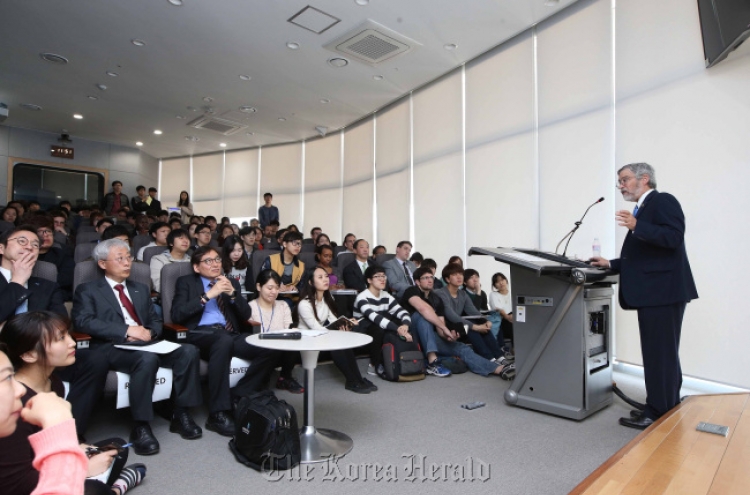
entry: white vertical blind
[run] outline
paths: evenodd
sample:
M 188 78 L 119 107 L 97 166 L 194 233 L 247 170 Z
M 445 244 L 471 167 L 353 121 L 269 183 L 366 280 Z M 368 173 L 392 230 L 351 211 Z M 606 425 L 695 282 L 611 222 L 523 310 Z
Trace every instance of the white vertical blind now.
M 190 192 L 190 157 L 181 158 L 163 159 L 161 165 L 161 183 L 159 193 L 159 197 L 164 207 L 176 205 L 179 198 L 180 192 L 184 190 Z
M 532 34 L 528 32 L 466 66 L 466 173 L 467 243 L 468 247 L 536 247 L 538 243 L 538 216 L 536 191 L 533 50 Z M 508 268 L 487 256 L 475 256 L 468 259 L 465 265 L 479 270 L 486 291 L 490 290 L 490 274 L 501 270 L 509 277 Z
M 345 132 L 344 137 L 343 226 L 342 231 L 355 233 L 358 237 L 367 239 L 373 247 L 373 158 L 374 151 L 373 120 L 369 119 L 356 126 L 350 127 Z
M 613 130 L 612 83 L 611 4 L 605 0 L 594 1 L 584 0 L 573 5 L 552 19 L 538 25 L 538 78 L 540 209 L 541 229 L 540 248 L 552 251 L 558 242 L 574 225 L 590 204 L 603 196 L 609 200 L 593 208 L 570 244 L 568 254 L 585 258 L 591 255 L 593 238 L 599 238 L 603 249 L 611 250 L 614 243 L 613 208 L 614 171 L 612 134 Z
M 340 212 L 342 191 L 341 184 L 341 169 L 342 165 L 341 152 L 341 133 L 336 133 L 323 138 L 306 142 L 305 161 L 305 188 L 304 226 L 298 226 L 308 232 L 313 226 L 319 226 L 334 241 L 339 242 L 341 238 L 341 216 Z
M 410 102 L 408 97 L 377 115 L 376 138 L 376 165 L 377 199 L 376 203 L 378 223 L 377 230 L 378 243 L 386 246 L 392 252 L 399 241 L 409 239 L 410 187 L 410 170 L 411 166 L 410 147 Z
M 465 259 L 463 236 L 464 220 L 462 127 L 463 123 L 461 74 L 458 70 L 413 95 L 414 149 L 414 178 L 415 248 L 425 256 L 436 259 L 440 271 L 451 255 L 459 255 Z
M 224 215 L 231 217 L 256 217 L 258 170 L 258 148 L 248 150 L 232 151 L 226 152 L 224 195 Z
M 292 223 L 301 224 L 300 205 L 302 178 L 302 143 L 293 143 L 286 145 L 264 147 L 262 151 L 261 168 L 261 205 L 262 205 L 262 195 L 268 192 L 273 193 L 273 204 L 279 208 L 280 225 L 285 226 Z
M 196 213 L 203 216 L 212 215 L 218 218 L 224 216 L 222 196 L 223 178 L 224 180 L 223 169 L 224 152 L 220 152 L 213 154 L 193 157 L 193 183 L 201 186 L 195 188 L 192 200 L 194 207 Z

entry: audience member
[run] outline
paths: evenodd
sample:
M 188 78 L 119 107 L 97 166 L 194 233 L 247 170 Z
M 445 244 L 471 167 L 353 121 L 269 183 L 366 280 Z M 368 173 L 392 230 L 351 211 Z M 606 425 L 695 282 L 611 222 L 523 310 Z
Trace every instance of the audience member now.
M 243 248 L 242 240 L 237 236 L 231 235 L 224 240 L 221 254 L 223 275 L 231 280 L 236 280 L 241 288 L 244 290 L 252 291 L 253 285 L 252 269 Z
M 317 267 L 323 269 L 329 277 L 329 284 L 332 290 L 344 289 L 344 284 L 340 281 L 331 264 L 333 257 L 333 248 L 329 245 L 319 245 L 315 251 L 315 258 L 318 264 Z
M 489 301 L 490 309 L 497 312 L 502 319 L 497 338 L 499 345 L 503 348 L 507 339 L 510 343 L 510 347 L 504 350 L 506 357 L 513 356 L 514 341 L 513 332 L 513 310 L 512 301 L 507 278 L 504 274 L 498 272 L 493 275 L 492 280 L 492 290 L 490 294 Z
M 262 270 L 270 269 L 280 276 L 281 292 L 299 291 L 304 286 L 305 280 L 305 264 L 297 258 L 301 249 L 302 241 L 302 235 L 297 232 L 288 232 L 284 239 L 282 251 L 271 255 L 263 262 Z
M 444 287 L 444 285 L 440 279 L 440 278 L 436 276 L 437 264 L 435 260 L 431 258 L 427 258 L 422 261 L 420 267 L 426 267 L 431 272 L 434 277 L 433 286 L 433 291 Z
M 11 206 L 7 206 L 0 211 L 0 220 L 11 223 L 17 226 L 17 221 L 20 217 L 19 216 L 18 211 L 15 207 Z
M 39 202 L 35 200 L 32 200 L 28 202 L 28 206 L 27 211 L 29 212 L 33 212 L 38 211 L 42 208 Z
M 368 258 L 369 250 L 369 243 L 364 239 L 357 239 L 353 245 L 356 259 L 345 267 L 344 266 L 343 275 L 344 282 L 346 287 L 357 290 L 359 293 L 367 288 L 367 282 L 364 275 L 367 268 L 375 264 L 373 260 Z
M 320 246 L 325 245 L 331 246 L 331 242 L 329 237 L 328 235 L 324 233 L 320 233 L 317 237 L 315 244 L 316 247 Z
M 471 268 L 464 270 L 464 290 L 469 297 L 473 305 L 481 312 L 486 315 L 486 319 L 492 324 L 491 331 L 493 336 L 498 342 L 501 349 L 503 345 L 502 338 L 497 339 L 501 324 L 502 319 L 498 313 L 490 310 L 488 303 L 488 298 L 486 292 L 481 289 L 481 285 L 479 273 L 475 270 Z
M 317 246 L 317 237 L 322 233 L 322 229 L 319 227 L 313 227 L 310 232 L 312 243 L 313 244 Z
M 136 190 L 137 195 L 131 199 L 131 206 L 133 211 L 140 213 L 143 213 L 149 210 L 150 196 L 146 192 L 146 188 L 142 185 L 137 185 Z
M 112 182 L 112 192 L 106 194 L 103 198 L 101 207 L 105 215 L 115 215 L 123 206 L 128 205 L 129 201 L 128 197 L 123 193 L 121 192 L 123 186 L 121 181 L 116 180 Z
M 385 247 L 386 246 L 379 245 L 374 248 L 373 249 L 373 258 L 377 257 L 379 255 L 388 253 Z
M 195 227 L 195 241 L 191 248 L 194 252 L 198 248 L 210 245 L 211 241 L 211 233 L 210 226 L 206 224 L 200 224 Z
M 265 203 L 258 209 L 258 218 L 260 223 L 260 227 L 264 229 L 274 221 L 279 222 L 280 220 L 279 211 L 277 207 L 272 204 L 273 196 L 270 192 L 266 192 L 263 197 Z
M 215 217 L 211 215 L 205 217 L 204 223 L 208 226 L 211 232 L 211 234 L 217 233 L 218 225 L 217 221 Z
M 243 247 L 246 257 L 249 261 L 252 255 L 256 248 L 256 232 L 255 228 L 247 226 L 240 229 L 239 236 L 242 241 Z
M 29 220 L 30 224 L 34 226 L 40 241 L 38 260 L 48 262 L 54 264 L 57 268 L 57 281 L 65 296 L 65 301 L 72 300 L 72 290 L 75 262 L 68 249 L 64 249 L 60 247 L 54 246 L 53 221 L 48 215 L 40 213 L 32 216 Z
M 150 214 L 159 215 L 162 210 L 161 202 L 157 198 L 157 189 L 154 187 L 149 187 L 148 192 L 150 200 L 149 203 L 149 207 L 147 211 Z
M 161 270 L 165 265 L 177 262 L 189 262 L 190 259 L 187 253 L 190 247 L 190 242 L 187 231 L 183 229 L 175 229 L 170 232 L 166 241 L 168 250 L 163 253 L 153 256 L 150 261 L 150 270 L 153 290 L 160 293 L 161 289 L 160 281 L 161 277 Z
M 349 232 L 344 238 L 343 245 L 345 250 L 339 252 L 337 255 L 338 256 L 345 253 L 350 253 L 354 254 L 355 252 L 354 247 L 354 243 L 357 239 L 355 235 Z
M 417 268 L 419 268 L 424 259 L 423 255 L 422 254 L 418 252 L 414 252 L 409 259 L 415 266 Z
M 149 226 L 149 234 L 153 240 L 148 244 L 140 248 L 137 254 L 138 261 L 143 261 L 144 253 L 145 249 L 148 248 L 157 246 L 167 248 L 167 238 L 171 230 L 168 224 L 163 222 L 155 222 Z
M 169 226 L 171 230 L 179 229 L 182 228 L 182 222 L 180 218 L 173 216 L 171 216 L 169 222 Z
M 180 208 L 181 222 L 185 224 L 189 223 L 193 214 L 193 206 L 190 201 L 189 192 L 182 190 L 179 199 L 176 206 Z
M 219 246 L 223 246 L 225 239 L 230 238 L 228 237 L 234 236 L 234 232 L 232 227 L 228 224 L 222 224 L 219 231 L 219 235 L 217 239 Z
M 130 232 L 126 226 L 122 225 L 111 225 L 105 229 L 102 233 L 100 242 L 111 239 L 117 239 L 121 240 L 130 246 L 131 244 L 131 236 Z
M 297 224 L 290 224 L 287 228 L 287 230 L 292 231 L 299 232 L 299 228 L 295 225 Z
M 260 228 L 260 223 L 258 219 L 256 218 L 252 218 L 250 221 L 249 226 L 251 227 Z
M 397 244 L 396 255 L 394 258 L 383 263 L 384 268 L 388 278 L 388 286 L 397 298 L 400 299 L 407 288 L 414 285 L 413 272 L 417 269 L 408 259 L 413 245 L 408 241 L 402 241 Z

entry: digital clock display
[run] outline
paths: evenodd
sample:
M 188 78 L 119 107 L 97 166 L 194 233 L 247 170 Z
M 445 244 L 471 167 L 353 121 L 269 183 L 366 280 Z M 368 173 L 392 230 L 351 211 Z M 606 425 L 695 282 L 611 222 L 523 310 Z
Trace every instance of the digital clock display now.
M 51 148 L 51 156 L 56 157 L 72 159 L 74 158 L 74 148 L 68 148 L 60 146 L 52 145 Z

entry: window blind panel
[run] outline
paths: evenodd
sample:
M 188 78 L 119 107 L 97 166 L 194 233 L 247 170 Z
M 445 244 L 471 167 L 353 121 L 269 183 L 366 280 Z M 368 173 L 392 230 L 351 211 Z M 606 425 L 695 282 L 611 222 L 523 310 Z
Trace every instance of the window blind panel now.
M 537 39 L 538 59 L 539 163 L 540 246 L 544 250 L 554 250 L 560 239 L 575 225 L 588 206 L 603 196 L 610 200 L 591 209 L 581 227 L 571 242 L 567 254 L 585 258 L 591 255 L 593 239 L 598 237 L 605 253 L 614 245 L 613 199 L 614 170 L 612 132 L 612 80 L 611 5 L 609 1 L 584 0 L 570 7 L 554 18 L 539 25 Z
M 161 167 L 161 183 L 159 187 L 159 197 L 161 202 L 166 206 L 176 205 L 182 190 L 190 192 L 190 157 L 185 158 L 167 159 L 162 160 Z
M 341 153 L 341 142 L 342 136 L 340 132 L 321 139 L 312 140 L 306 143 L 305 160 L 305 191 L 304 226 L 299 226 L 308 232 L 313 226 L 321 226 L 331 239 L 335 241 L 341 237 L 341 200 L 342 196 L 341 177 L 342 158 Z
M 344 132 L 344 167 L 342 231 L 353 232 L 366 239 L 372 244 L 373 228 L 373 167 L 374 139 L 373 132 L 374 126 L 372 118 L 348 129 Z
M 414 159 L 413 179 L 415 232 L 414 245 L 424 256 L 434 258 L 441 267 L 451 255 L 464 255 L 463 223 L 464 219 L 462 134 L 463 121 L 461 72 L 454 72 L 413 95 Z
M 224 215 L 232 217 L 257 217 L 258 154 L 258 148 L 248 150 L 226 152 L 224 194 Z
M 224 159 L 223 152 L 213 154 L 193 157 L 193 202 L 221 200 L 223 192 L 223 163 Z M 218 216 L 222 216 L 221 203 L 219 203 L 219 209 L 215 211 L 214 215 Z
M 408 96 L 395 105 L 377 114 L 376 143 L 376 172 L 377 178 L 392 173 L 408 169 L 410 165 L 410 104 Z
M 299 143 L 261 148 L 261 204 L 263 194 L 270 191 L 273 195 L 273 204 L 279 208 L 280 224 L 284 226 L 294 223 L 298 225 L 302 224 L 300 213 L 300 197 L 302 193 L 301 187 L 302 183 L 301 175 L 302 145 Z
M 534 114 L 533 41 L 529 31 L 466 66 L 466 198 L 467 246 L 490 247 L 505 246 L 536 247 L 538 243 L 538 228 L 539 222 L 536 193 Z M 508 267 L 500 264 L 490 257 L 474 256 L 465 260 L 465 265 L 479 270 L 486 292 L 491 289 L 491 275 L 499 270 L 509 276 Z
M 222 205 L 222 200 L 212 200 L 210 201 L 192 201 L 193 205 L 194 214 L 197 215 L 204 216 L 213 215 L 219 220 L 223 215 L 219 213 L 221 209 Z
M 748 261 L 743 255 L 737 256 L 738 248 L 747 245 L 749 235 L 743 221 L 750 206 L 746 185 L 750 180 L 750 142 L 747 137 L 750 126 L 750 94 L 746 89 L 750 74 L 750 43 L 746 42 L 718 66 L 705 70 L 696 2 L 669 0 L 653 3 L 634 0 L 617 3 L 617 167 L 633 162 L 648 162 L 655 168 L 658 190 L 671 193 L 680 201 L 685 217 L 685 245 L 701 299 L 688 304 L 683 324 L 680 354 L 683 373 L 692 376 L 750 389 L 750 362 L 745 358 L 750 336 L 738 322 L 745 320 Z M 617 316 L 616 350 L 618 359 L 641 364 L 636 312 L 619 310 Z M 617 192 L 617 209 L 633 209 L 633 203 L 625 202 Z M 616 255 L 626 233 L 625 229 L 617 227 Z M 711 338 L 691 338 L 705 333 L 711 328 Z M 732 263 L 716 263 L 730 258 Z
M 333 189 L 305 192 L 305 221 L 304 226 L 299 226 L 302 231 L 306 232 L 305 237 L 309 237 L 309 232 L 313 227 L 317 226 L 322 228 L 324 233 L 328 234 L 332 241 L 339 242 L 341 237 L 341 214 L 340 209 L 342 190 L 339 188 Z
M 378 244 L 385 245 L 389 252 L 395 251 L 397 243 L 403 240 L 411 240 L 409 234 L 409 217 L 410 213 L 409 204 L 409 170 L 407 169 L 395 173 L 391 173 L 378 178 L 377 183 L 378 229 Z

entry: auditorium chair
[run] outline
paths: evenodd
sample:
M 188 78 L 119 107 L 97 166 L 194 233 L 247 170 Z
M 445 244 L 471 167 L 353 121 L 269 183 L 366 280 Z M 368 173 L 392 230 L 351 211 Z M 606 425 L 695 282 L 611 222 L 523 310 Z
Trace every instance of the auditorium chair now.
M 145 249 L 143 255 L 143 261 L 146 265 L 150 266 L 150 261 L 153 256 L 160 254 L 162 254 L 170 248 L 163 246 L 152 246 Z

